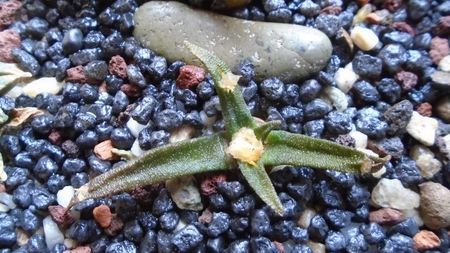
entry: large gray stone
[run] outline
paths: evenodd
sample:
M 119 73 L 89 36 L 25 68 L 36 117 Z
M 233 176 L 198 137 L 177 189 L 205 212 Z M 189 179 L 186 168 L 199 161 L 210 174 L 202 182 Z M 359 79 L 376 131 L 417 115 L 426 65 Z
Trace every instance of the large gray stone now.
M 255 65 L 256 79 L 261 80 L 271 76 L 276 76 L 286 82 L 290 82 L 302 79 L 322 69 L 330 58 L 332 49 L 330 40 L 325 34 L 316 29 L 298 25 L 248 21 L 221 15 L 201 10 L 196 10 L 178 2 L 171 2 L 151 1 L 139 7 L 135 14 L 135 26 L 134 35 L 143 45 L 164 56 L 170 61 L 182 60 L 189 64 L 201 65 L 199 61 L 191 54 L 184 44 L 185 40 L 211 51 L 224 60 L 230 67 L 234 68 L 245 59 L 249 59 Z

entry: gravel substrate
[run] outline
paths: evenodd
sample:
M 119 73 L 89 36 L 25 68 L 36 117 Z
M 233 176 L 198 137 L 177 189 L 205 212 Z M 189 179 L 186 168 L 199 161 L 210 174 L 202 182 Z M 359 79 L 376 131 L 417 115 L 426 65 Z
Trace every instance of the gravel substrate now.
M 182 139 L 190 138 L 222 130 L 224 125 L 211 78 L 203 69 L 178 61 L 170 62 L 150 49 L 141 47 L 132 34 L 134 26 L 133 13 L 145 1 L 125 0 L 110 1 L 90 0 L 23 0 L 0 1 L 0 61 L 14 62 L 37 78 L 52 77 L 27 87 L 14 89 L 8 94 L 0 97 L 0 111 L 13 119 L 18 108 L 35 107 L 44 111 L 18 128 L 8 129 L 0 135 L 0 147 L 7 179 L 0 184 L 0 253 L 74 252 L 113 253 L 154 252 L 353 252 L 449 252 L 450 198 L 450 95 L 450 2 L 445 0 L 372 0 L 372 8 L 364 5 L 370 1 L 318 0 L 266 0 L 250 3 L 247 7 L 221 13 L 243 19 L 300 24 L 317 28 L 332 40 L 333 54 L 326 68 L 301 83 L 284 83 L 275 77 L 255 82 L 252 62 L 247 61 L 236 67 L 245 100 L 253 115 L 264 120 L 281 120 L 284 130 L 334 141 L 382 156 L 391 155 L 391 159 L 380 172 L 365 176 L 306 168 L 276 168 L 269 174 L 285 208 L 284 216 L 278 216 L 253 193 L 238 171 L 195 176 L 181 181 L 138 188 L 131 192 L 100 199 L 90 199 L 77 204 L 70 213 L 64 211 L 76 189 L 87 183 L 89 179 L 123 163 L 120 156 L 114 148 L 139 156 L 143 151 Z M 187 4 L 217 11 L 212 1 L 192 0 Z M 175 193 L 180 187 L 189 198 Z

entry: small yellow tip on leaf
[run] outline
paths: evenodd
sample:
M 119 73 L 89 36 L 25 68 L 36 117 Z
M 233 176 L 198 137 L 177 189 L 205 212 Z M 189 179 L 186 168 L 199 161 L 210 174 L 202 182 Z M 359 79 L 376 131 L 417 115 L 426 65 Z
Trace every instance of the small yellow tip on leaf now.
M 230 72 L 225 72 L 227 73 L 222 73 L 221 76 L 220 87 L 224 89 L 229 92 L 232 92 L 237 85 L 239 80 L 241 76 L 239 75 L 234 75 L 234 74 Z
M 227 147 L 226 152 L 236 159 L 254 166 L 256 166 L 256 163 L 260 158 L 264 151 L 264 147 L 262 141 L 258 140 L 253 130 L 249 128 L 242 128 L 232 136 L 232 139 L 229 146 Z

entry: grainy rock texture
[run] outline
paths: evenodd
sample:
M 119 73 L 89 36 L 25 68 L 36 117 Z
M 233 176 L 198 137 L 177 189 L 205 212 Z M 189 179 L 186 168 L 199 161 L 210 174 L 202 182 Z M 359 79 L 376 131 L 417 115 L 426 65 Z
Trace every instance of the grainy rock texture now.
M 13 48 L 20 47 L 20 42 L 21 42 L 19 34 L 16 31 L 12 30 L 5 30 L 0 32 L 0 61 L 7 62 L 12 62 L 13 58 L 11 54 L 11 51 Z
M 437 229 L 444 228 L 450 225 L 450 190 L 438 183 L 427 182 L 420 185 L 420 211 L 424 222 L 426 226 L 432 229 Z
M 245 59 L 250 59 L 255 67 L 256 79 L 260 80 L 274 75 L 285 81 L 294 81 L 305 77 L 318 71 L 325 66 L 331 54 L 331 44 L 326 35 L 316 29 L 295 25 L 245 21 L 200 10 L 195 10 L 179 2 L 169 2 L 153 1 L 140 6 L 135 15 L 135 27 L 134 34 L 141 43 L 167 58 L 169 61 L 182 60 L 189 64 L 200 65 L 199 61 L 188 51 L 182 42 L 186 40 L 213 52 L 231 67 L 235 67 Z M 148 22 L 150 17 L 154 22 Z

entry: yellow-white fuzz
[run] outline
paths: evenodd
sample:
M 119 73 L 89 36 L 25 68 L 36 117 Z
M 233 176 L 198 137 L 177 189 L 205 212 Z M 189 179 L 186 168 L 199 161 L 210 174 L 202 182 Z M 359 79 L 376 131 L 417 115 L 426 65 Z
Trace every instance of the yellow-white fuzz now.
M 232 74 L 234 73 L 229 72 L 225 72 L 221 74 L 221 76 L 220 87 L 224 89 L 229 92 L 232 92 L 237 85 L 238 81 L 239 80 L 241 76 L 237 75 Z
M 238 160 L 252 165 L 256 165 L 256 163 L 260 158 L 264 151 L 264 147 L 262 142 L 256 138 L 256 136 L 253 130 L 249 128 L 244 127 L 234 134 L 230 143 L 226 150 L 226 152 L 234 158 Z

